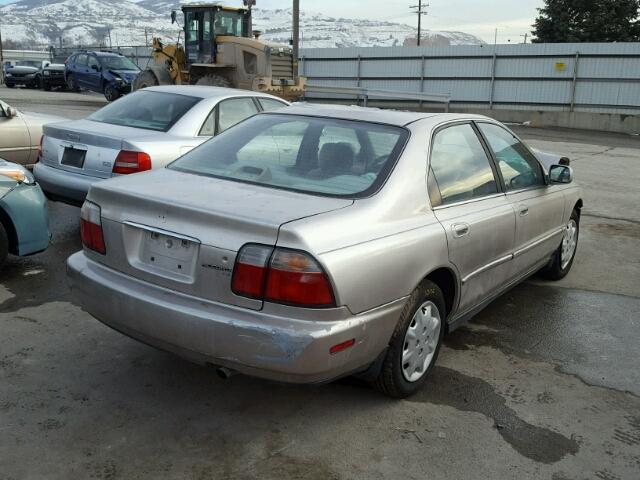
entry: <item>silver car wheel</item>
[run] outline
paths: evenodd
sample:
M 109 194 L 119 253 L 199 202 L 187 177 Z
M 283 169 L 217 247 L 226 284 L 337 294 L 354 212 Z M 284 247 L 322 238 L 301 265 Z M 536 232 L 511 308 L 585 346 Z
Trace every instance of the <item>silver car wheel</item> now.
M 441 320 L 439 311 L 436 305 L 430 301 L 426 301 L 418 308 L 411 321 L 407 329 L 404 340 L 402 355 L 402 370 L 404 378 L 409 382 L 416 382 L 425 374 L 433 359 L 439 341 L 441 325 Z
M 577 244 L 577 236 L 578 230 L 576 221 L 572 218 L 565 228 L 561 249 L 561 268 L 564 270 L 570 263 L 574 255 Z

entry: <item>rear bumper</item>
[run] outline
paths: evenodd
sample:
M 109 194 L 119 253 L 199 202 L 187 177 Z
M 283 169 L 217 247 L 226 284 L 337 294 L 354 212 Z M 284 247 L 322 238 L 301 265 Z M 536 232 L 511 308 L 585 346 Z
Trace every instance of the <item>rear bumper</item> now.
M 52 86 L 66 86 L 66 82 L 64 76 L 43 76 L 43 84 L 49 85 Z
M 54 168 L 39 162 L 34 165 L 33 173 L 36 179 L 41 186 L 46 195 L 51 199 L 78 206 L 83 203 L 92 184 L 102 179 L 78 174 Z
M 122 274 L 93 261 L 81 251 L 68 258 L 67 271 L 72 289 L 85 310 L 105 324 L 129 336 L 151 345 L 180 355 L 198 363 L 222 366 L 253 376 L 295 383 L 320 383 L 363 370 L 371 364 L 387 345 L 405 302 L 404 298 L 362 314 L 352 315 L 345 307 L 334 309 L 332 321 L 309 321 L 207 301 L 172 291 Z M 333 345 L 355 338 L 356 345 L 332 356 L 329 351 Z

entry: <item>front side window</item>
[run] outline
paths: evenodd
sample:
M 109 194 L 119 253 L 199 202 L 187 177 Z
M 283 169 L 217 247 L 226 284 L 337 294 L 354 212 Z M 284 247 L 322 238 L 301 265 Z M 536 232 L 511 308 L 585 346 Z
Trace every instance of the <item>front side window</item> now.
M 139 90 L 104 107 L 88 117 L 89 120 L 116 125 L 166 132 L 188 111 L 201 100 L 200 98 L 170 93 Z
M 78 65 L 87 65 L 88 57 L 86 54 L 81 54 L 76 57 L 75 62 Z
M 217 133 L 220 133 L 224 131 L 258 112 L 257 108 L 252 98 L 237 98 L 222 101 L 218 106 L 219 112 Z
M 431 184 L 429 193 L 433 206 L 445 205 L 498 193 L 498 186 L 488 157 L 482 145 L 473 128 L 470 124 L 462 124 L 445 128 L 437 132 L 433 138 L 430 165 L 429 177 Z
M 374 193 L 389 175 L 408 137 L 408 133 L 404 128 L 361 122 L 301 116 L 263 113 L 247 120 L 241 125 L 211 139 L 174 162 L 168 167 L 190 173 L 296 191 L 340 197 L 357 198 Z M 377 138 L 383 134 L 387 143 L 378 145 L 378 152 L 372 148 L 372 140 Z
M 88 59 L 88 65 L 91 69 L 94 66 L 99 66 L 99 63 L 96 57 L 92 56 L 89 56 Z
M 538 162 L 524 145 L 508 131 L 497 125 L 486 123 L 479 123 L 478 126 L 486 139 L 495 156 L 506 187 L 507 191 L 517 190 L 545 185 L 545 181 L 542 170 Z

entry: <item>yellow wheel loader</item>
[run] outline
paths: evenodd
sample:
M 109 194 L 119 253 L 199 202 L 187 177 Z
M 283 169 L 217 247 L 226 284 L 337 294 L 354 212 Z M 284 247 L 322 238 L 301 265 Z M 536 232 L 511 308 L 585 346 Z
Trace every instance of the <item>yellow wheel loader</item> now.
M 184 46 L 179 44 L 163 44 L 158 37 L 153 39 L 153 64 L 141 72 L 134 84 L 134 90 L 156 85 L 189 84 L 239 88 L 273 94 L 289 100 L 295 100 L 304 94 L 305 79 L 298 76 L 298 63 L 290 46 L 281 46 L 260 41 L 258 32 L 251 33 L 251 8 L 237 8 L 225 7 L 218 4 L 188 4 L 182 6 L 184 21 Z M 174 22 L 177 14 L 173 10 L 171 18 Z

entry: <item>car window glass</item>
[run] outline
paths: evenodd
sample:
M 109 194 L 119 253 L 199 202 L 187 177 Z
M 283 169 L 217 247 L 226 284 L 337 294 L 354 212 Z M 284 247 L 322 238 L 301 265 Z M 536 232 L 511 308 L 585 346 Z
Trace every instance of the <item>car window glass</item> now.
M 103 56 L 100 60 L 104 68 L 108 70 L 129 70 L 138 71 L 139 67 L 129 59 L 125 57 L 121 56 Z
M 265 111 L 271 111 L 283 108 L 288 105 L 277 100 L 272 99 L 268 98 L 258 98 L 259 102 L 264 112 Z
M 478 124 L 495 156 L 506 186 L 507 190 L 516 190 L 544 185 L 545 183 L 541 167 L 538 162 L 523 144 L 509 132 L 501 127 L 493 124 L 483 123 Z
M 85 54 L 81 54 L 77 56 L 75 62 L 78 65 L 86 65 L 87 63 L 87 57 L 89 57 Z
M 251 116 L 257 113 L 257 109 L 255 104 L 251 98 L 236 98 L 222 101 L 218 106 L 219 110 L 218 133 L 222 132 Z
M 437 132 L 433 139 L 430 166 L 431 170 L 430 174 L 437 185 L 441 198 L 441 204 L 447 204 L 471 199 L 493 194 L 498 192 L 498 188 L 490 162 L 477 135 L 470 124 L 450 126 Z
M 210 112 L 210 113 L 207 117 L 199 133 L 199 136 L 215 136 L 215 123 L 216 119 L 217 107 Z
M 90 68 L 95 65 L 95 66 L 99 66 L 99 62 L 98 62 L 97 58 L 91 55 L 92 56 L 88 56 L 88 65 Z
M 150 91 L 145 89 L 137 91 L 107 105 L 88 117 L 89 120 L 116 125 L 166 132 L 189 110 L 202 99 L 194 97 L 163 92 Z
M 241 127 L 233 128 L 211 139 L 174 162 L 170 167 L 185 172 L 237 181 L 255 183 L 276 188 L 352 198 L 372 194 L 390 173 L 408 137 L 408 132 L 403 128 L 364 122 L 279 114 L 262 113 L 246 120 Z M 378 161 L 370 148 L 360 144 L 357 139 L 365 139 L 378 132 L 395 136 L 395 141 L 384 161 Z M 354 157 L 357 150 L 361 151 L 359 158 Z

